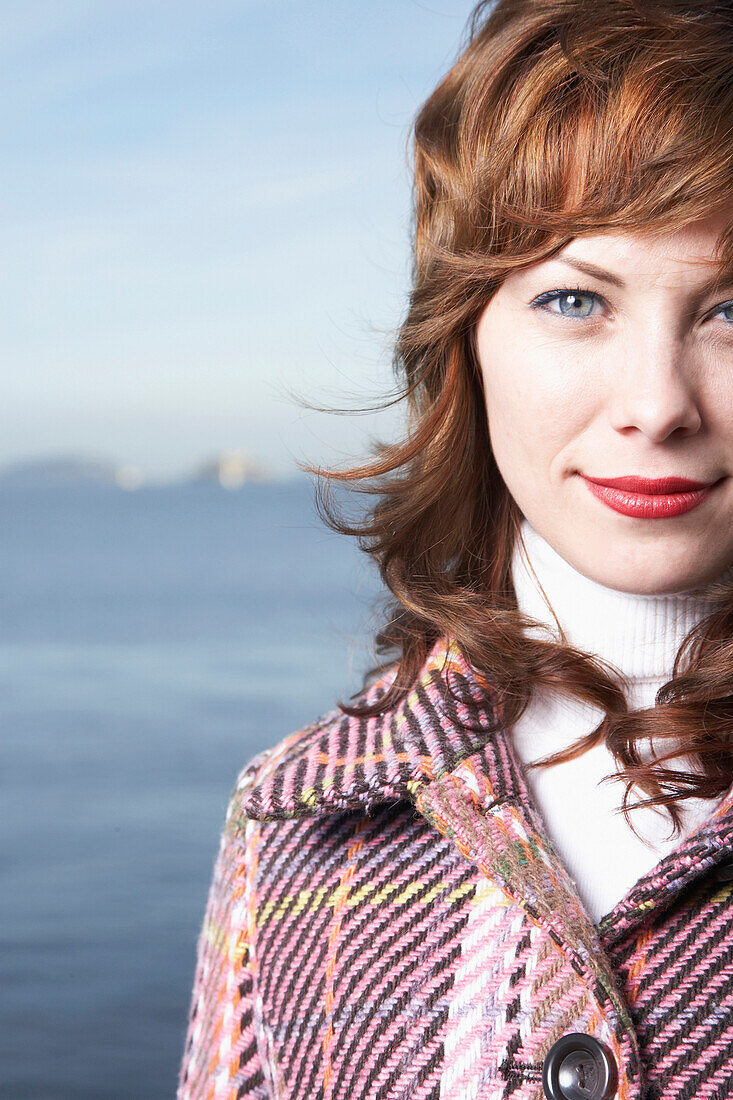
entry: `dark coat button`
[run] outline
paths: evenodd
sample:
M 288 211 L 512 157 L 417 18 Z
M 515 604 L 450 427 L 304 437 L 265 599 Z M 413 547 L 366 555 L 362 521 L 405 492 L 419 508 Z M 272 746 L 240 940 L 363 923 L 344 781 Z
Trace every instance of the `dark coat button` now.
M 733 858 L 724 862 L 718 863 L 713 869 L 713 874 L 716 880 L 723 882 L 725 882 L 733 880 Z
M 614 1059 L 606 1047 L 593 1037 L 582 1033 L 571 1033 L 563 1036 L 552 1045 L 544 1060 L 542 1081 L 544 1093 L 548 1100 L 609 1100 L 614 1096 L 617 1082 L 617 1072 Z

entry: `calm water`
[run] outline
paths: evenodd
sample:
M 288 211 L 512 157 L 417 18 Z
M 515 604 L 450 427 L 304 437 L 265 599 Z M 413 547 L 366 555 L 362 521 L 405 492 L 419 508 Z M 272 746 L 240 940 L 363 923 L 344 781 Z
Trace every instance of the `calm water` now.
M 0 492 L 0 717 L 0 783 L 4 841 L 0 866 L 0 1096 L 5 1100 L 143 1100 L 173 1096 L 184 1038 L 197 938 L 226 803 L 237 773 L 252 755 L 356 691 L 369 660 L 377 577 L 358 547 L 323 527 L 315 512 L 309 480 L 228 491 L 213 485 L 122 491 L 100 488 Z

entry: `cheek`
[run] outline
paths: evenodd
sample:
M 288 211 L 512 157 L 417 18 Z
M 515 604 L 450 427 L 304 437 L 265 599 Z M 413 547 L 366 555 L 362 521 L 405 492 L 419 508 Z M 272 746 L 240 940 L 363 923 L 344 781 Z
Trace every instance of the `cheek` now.
M 498 462 L 530 462 L 546 455 L 551 457 L 580 431 L 587 417 L 586 402 L 578 387 L 571 384 L 561 364 L 550 353 L 525 348 L 513 354 L 506 354 L 512 350 L 504 347 L 500 356 L 493 355 L 491 364 L 482 368 L 487 420 L 492 447 Z
M 590 357 L 573 342 L 549 336 L 533 319 L 528 319 L 497 296 L 478 324 L 476 348 L 483 381 L 489 437 L 497 465 L 506 483 L 516 496 L 531 494 L 533 485 L 545 483 L 555 470 L 571 461 L 579 440 L 597 413 L 599 379 Z

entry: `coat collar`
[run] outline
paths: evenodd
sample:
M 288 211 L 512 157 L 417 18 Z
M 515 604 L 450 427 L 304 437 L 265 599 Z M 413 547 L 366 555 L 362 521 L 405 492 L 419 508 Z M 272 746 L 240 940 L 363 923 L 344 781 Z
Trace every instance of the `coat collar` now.
M 369 807 L 385 802 L 414 797 L 421 785 L 439 778 L 481 749 L 488 749 L 483 766 L 484 779 L 497 799 L 526 797 L 522 774 L 512 753 L 508 751 L 501 723 L 501 705 L 496 692 L 466 660 L 455 640 L 440 638 L 430 651 L 410 692 L 396 706 L 370 718 L 355 718 L 335 709 L 287 737 L 254 759 L 240 779 L 244 813 L 253 818 L 270 820 Z M 396 664 L 358 696 L 357 702 L 370 704 L 383 697 L 396 675 Z

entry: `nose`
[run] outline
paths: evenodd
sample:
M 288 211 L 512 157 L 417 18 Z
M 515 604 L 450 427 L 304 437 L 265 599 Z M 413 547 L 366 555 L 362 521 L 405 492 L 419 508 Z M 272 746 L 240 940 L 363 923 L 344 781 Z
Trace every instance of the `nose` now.
M 623 361 L 614 373 L 612 412 L 613 427 L 621 433 L 640 431 L 653 442 L 662 442 L 673 433 L 693 434 L 700 428 L 702 421 L 689 350 L 682 339 L 668 333 L 652 332 L 642 336 L 637 333 L 632 347 L 627 349 Z

